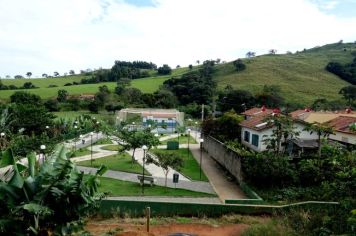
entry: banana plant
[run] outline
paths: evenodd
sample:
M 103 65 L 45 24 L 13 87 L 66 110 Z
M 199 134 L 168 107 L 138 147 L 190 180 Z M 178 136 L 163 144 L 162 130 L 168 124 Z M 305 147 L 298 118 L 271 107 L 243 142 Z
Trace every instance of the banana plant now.
M 76 167 L 66 156 L 67 151 L 63 146 L 59 146 L 52 155 L 51 154 L 40 166 L 34 152 L 27 155 L 27 161 L 19 163 L 10 150 L 3 151 L 0 163 L 0 167 L 10 166 L 11 172 L 7 179 L 0 180 L 0 235 L 8 233 L 15 235 L 69 235 L 76 231 L 82 230 L 83 217 L 87 216 L 93 210 L 98 206 L 99 201 L 104 195 L 98 192 L 98 188 L 99 182 L 98 177 L 105 173 L 106 167 L 99 168 L 95 175 L 87 177 L 81 172 L 80 173 Z

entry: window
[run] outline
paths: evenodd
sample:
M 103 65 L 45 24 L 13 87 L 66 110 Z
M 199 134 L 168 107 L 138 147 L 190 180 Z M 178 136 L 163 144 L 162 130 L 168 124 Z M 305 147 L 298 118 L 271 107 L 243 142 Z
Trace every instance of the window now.
M 259 140 L 259 136 L 255 134 L 253 134 L 252 137 L 252 145 L 256 146 L 257 148 L 258 146 Z
M 250 132 L 249 131 L 245 131 L 244 134 L 244 141 L 249 143 L 250 141 Z

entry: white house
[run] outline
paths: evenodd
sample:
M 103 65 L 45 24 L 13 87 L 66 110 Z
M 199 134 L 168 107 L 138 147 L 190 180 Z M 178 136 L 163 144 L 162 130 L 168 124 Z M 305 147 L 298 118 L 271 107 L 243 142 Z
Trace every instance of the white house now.
M 356 117 L 342 116 L 340 116 L 336 118 L 328 122 L 328 123 L 334 130 L 334 134 L 329 135 L 329 139 L 332 140 L 337 141 L 343 144 L 352 145 L 356 145 L 356 131 L 351 128 L 352 126 L 356 126 Z
M 264 106 L 260 108 L 253 108 L 241 113 L 245 116 L 245 120 L 240 123 L 241 129 L 241 142 L 246 146 L 257 152 L 261 152 L 266 150 L 267 146 L 263 141 L 265 136 L 267 137 L 271 135 L 273 130 L 273 126 L 264 121 L 266 118 L 273 113 L 273 109 L 268 109 Z

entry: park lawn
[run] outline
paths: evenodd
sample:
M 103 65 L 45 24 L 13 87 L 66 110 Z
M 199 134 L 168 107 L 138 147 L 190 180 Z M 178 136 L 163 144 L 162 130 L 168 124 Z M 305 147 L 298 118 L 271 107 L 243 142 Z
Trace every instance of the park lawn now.
M 187 144 L 188 142 L 188 136 L 180 136 L 179 139 L 179 143 L 182 144 Z M 167 140 L 161 141 L 160 140 L 161 145 L 166 145 L 168 141 L 177 141 L 178 143 L 178 137 L 174 138 L 172 138 Z M 192 144 L 197 144 L 197 143 L 194 137 L 191 136 L 189 139 L 189 143 Z
M 120 145 L 114 144 L 116 145 L 109 145 L 101 147 L 101 149 L 111 151 L 123 151 L 124 147 Z
M 178 150 L 174 150 L 154 149 L 150 151 L 154 153 L 174 153 L 178 155 L 183 158 L 184 164 L 184 166 L 178 171 L 181 173 L 185 176 L 193 180 L 200 181 L 200 171 L 199 164 L 194 158 L 191 152 L 189 150 L 189 158 L 188 155 L 188 149 L 186 148 L 182 148 Z M 202 172 L 202 177 L 201 181 L 209 181 L 203 171 Z
M 99 191 L 108 193 L 110 197 L 111 196 L 142 196 L 142 186 L 138 183 L 118 180 L 110 178 L 103 177 L 99 177 L 100 181 Z M 145 184 L 144 192 L 146 196 L 157 196 L 186 197 L 216 197 L 216 195 L 192 191 L 183 189 L 166 188 L 161 186 L 150 186 Z
M 71 158 L 78 157 L 88 155 L 92 154 L 91 153 L 91 151 L 85 148 L 81 148 L 77 150 L 73 153 L 72 152 Z M 93 151 L 93 154 L 97 152 Z
M 110 170 L 116 171 L 120 171 L 132 173 L 142 174 L 142 166 L 136 162 L 132 164 L 131 157 L 129 154 L 125 153 L 120 153 L 122 154 L 109 156 L 93 160 L 93 165 L 91 166 L 91 161 L 89 160 L 76 163 L 80 166 L 82 166 L 93 167 L 98 168 L 102 165 L 104 165 Z M 146 176 L 151 174 L 145 170 L 145 171 Z
M 112 144 L 113 144 L 112 140 L 108 138 L 102 138 L 98 140 L 93 144 L 97 145 Z M 103 147 L 102 149 L 104 149 Z

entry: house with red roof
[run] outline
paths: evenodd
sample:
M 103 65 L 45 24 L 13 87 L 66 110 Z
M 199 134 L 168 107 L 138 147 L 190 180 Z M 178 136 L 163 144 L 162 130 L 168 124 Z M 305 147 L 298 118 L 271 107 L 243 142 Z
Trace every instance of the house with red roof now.
M 333 119 L 326 123 L 330 126 L 334 128 L 334 134 L 329 135 L 329 139 L 332 140 L 340 142 L 340 143 L 350 145 L 348 144 L 355 145 L 356 145 L 356 117 L 344 116 L 340 116 L 334 119 Z
M 266 118 L 274 113 L 272 109 L 268 109 L 264 106 L 260 108 L 253 108 L 241 113 L 245 116 L 245 120 L 240 123 L 241 129 L 241 142 L 246 146 L 255 151 L 260 152 L 267 150 L 267 146 L 263 141 L 265 137 L 272 135 L 273 129 L 273 125 L 269 124 L 266 120 Z

